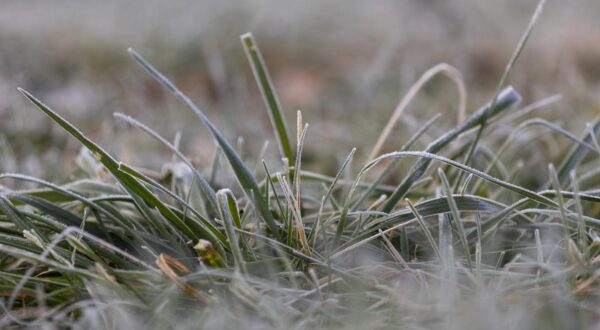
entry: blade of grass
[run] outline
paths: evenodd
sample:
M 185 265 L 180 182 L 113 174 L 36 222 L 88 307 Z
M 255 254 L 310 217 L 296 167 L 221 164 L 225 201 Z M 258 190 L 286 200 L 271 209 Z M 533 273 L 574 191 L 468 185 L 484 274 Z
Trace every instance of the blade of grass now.
M 577 168 L 577 167 L 589 152 L 588 148 L 581 144 L 575 146 L 571 149 L 558 168 L 558 182 L 562 185 L 568 181 L 570 172 Z M 583 140 L 586 144 L 592 143 L 595 137 L 600 130 L 600 117 L 591 125 L 591 130 L 585 133 Z M 551 184 L 551 180 L 546 186 L 548 188 Z
M 381 183 L 394 169 L 398 164 L 400 160 L 395 158 L 383 171 L 378 177 L 361 196 L 357 199 L 352 208 L 352 210 L 356 210 L 366 200 Z M 440 113 L 435 115 L 424 124 L 422 126 L 400 149 L 400 151 L 404 151 L 409 150 L 416 141 L 441 117 Z
M 533 29 L 542 13 L 546 0 L 540 0 L 530 20 L 528 25 L 508 63 L 497 85 L 491 104 L 495 105 L 503 88 L 511 73 L 514 66 L 525 46 L 533 30 Z M 480 126 L 474 141 L 473 142 L 464 161 L 465 164 L 470 164 L 472 157 L 483 134 L 483 132 L 487 126 L 488 115 L 486 114 L 482 119 Z M 462 180 L 463 173 L 460 172 L 456 181 L 457 188 Z
M 301 111 L 297 111 L 297 135 L 296 139 L 297 143 L 296 157 L 294 167 L 293 179 L 292 184 L 294 189 L 294 193 L 296 198 L 295 203 L 295 207 L 297 210 L 301 210 L 301 186 L 300 182 L 301 174 L 300 176 L 301 168 L 302 152 L 303 150 L 305 137 L 309 126 L 308 123 L 303 126 L 302 115 Z
M 341 166 L 326 192 L 321 201 L 319 215 L 320 215 L 325 205 L 327 201 L 330 197 L 338 181 L 344 172 L 345 169 L 352 159 L 356 151 L 356 148 L 353 148 L 344 161 Z M 309 242 L 313 238 L 313 244 L 316 239 L 317 234 L 320 229 L 319 227 L 320 223 L 320 216 L 318 218 L 314 225 L 308 238 Z
M 440 63 L 426 71 L 412 86 L 396 107 L 391 117 L 380 135 L 367 160 L 370 161 L 376 157 L 382 148 L 384 143 L 391 133 L 392 130 L 404 111 L 417 94 L 423 87 L 428 82 L 437 75 L 443 73 L 454 82 L 458 89 L 459 93 L 458 119 L 459 123 L 465 119 L 466 113 L 466 104 L 467 94 L 465 85 L 461 74 L 457 69 L 450 65 L 445 63 Z
M 497 115 L 521 100 L 520 96 L 513 88 L 509 86 L 501 92 L 496 102 L 488 104 L 480 109 L 459 125 L 431 143 L 428 146 L 425 150 L 426 153 L 434 154 L 440 151 L 462 133 L 481 124 L 484 118 L 490 118 Z M 431 159 L 421 159 L 413 166 L 407 175 L 389 198 L 381 211 L 390 212 L 395 206 L 406 194 L 413 184 L 415 182 L 422 177 L 431 162 Z
M 472 273 L 473 269 L 470 250 L 465 231 L 460 215 L 459 210 L 457 206 L 453 196 L 452 189 L 442 169 L 438 169 L 438 174 L 442 182 L 442 189 L 448 200 L 452 216 L 452 223 L 454 223 L 464 250 L 465 256 L 469 270 L 470 270 Z
M 404 268 L 406 269 L 410 269 L 410 267 L 406 261 L 404 259 L 385 234 L 383 234 L 381 229 L 379 229 L 379 232 L 385 244 L 385 245 L 392 256 L 395 260 L 397 262 Z
M 186 207 L 186 209 L 191 211 L 198 219 L 200 223 L 192 222 L 185 224 L 193 227 L 194 231 L 200 232 L 207 237 L 210 237 L 211 242 L 214 244 L 218 242 L 224 243 L 224 238 L 220 232 L 215 228 L 214 224 L 209 221 L 198 212 L 187 202 L 158 183 L 154 180 L 144 175 L 130 166 L 123 163 L 119 163 L 119 170 L 130 175 L 154 187 L 167 194 L 181 204 Z
M 279 239 L 281 236 L 278 225 L 273 218 L 271 213 L 251 172 L 224 136 L 200 109 L 168 79 L 130 47 L 129 53 L 136 61 L 150 73 L 152 77 L 174 94 L 178 99 L 191 109 L 209 130 L 218 143 L 232 168 L 239 183 L 247 196 L 253 204 L 258 214 L 265 222 L 271 231 L 272 235 Z
M 82 220 L 80 217 L 69 211 L 45 200 L 34 196 L 30 196 L 16 193 L 9 193 L 4 196 L 9 200 L 17 200 L 25 204 L 33 207 L 44 213 L 53 217 L 65 225 L 78 227 L 82 225 Z M 101 236 L 108 233 L 101 232 L 99 227 L 91 224 L 86 224 L 86 230 L 95 235 Z
M 235 264 L 242 273 L 247 273 L 246 265 L 240 246 L 239 238 L 236 232 L 235 228 L 241 230 L 241 223 L 239 217 L 239 211 L 237 206 L 237 202 L 232 192 L 228 189 L 222 189 L 217 192 L 217 202 L 219 206 L 220 216 L 225 225 L 226 232 L 229 243 L 228 247 L 232 252 Z
M 558 203 L 558 207 L 560 212 L 560 218 L 562 223 L 564 238 L 564 244 L 567 244 L 570 236 L 568 223 L 563 195 L 561 193 L 561 188 L 557 174 L 555 169 L 553 165 L 549 163 L 548 167 L 549 173 L 553 188 L 556 190 L 556 198 Z
M 164 237 L 170 237 L 164 224 L 152 216 L 151 212 L 147 212 L 145 202 L 155 206 L 170 221 L 189 238 L 196 240 L 200 239 L 200 236 L 193 232 L 184 224 L 155 196 L 134 178 L 118 170 L 118 162 L 102 148 L 87 137 L 77 128 L 25 90 L 19 88 L 18 90 L 32 103 L 86 147 L 104 166 L 131 196 L 135 201 L 140 210 L 145 214 L 147 219 L 155 229 L 159 233 Z
M 578 216 L 577 237 L 577 242 L 581 249 L 586 245 L 586 235 L 587 229 L 585 223 L 583 219 L 583 207 L 581 203 L 581 199 L 579 195 L 579 187 L 575 171 L 571 171 L 571 184 L 573 191 L 574 200 L 576 212 Z
M 274 184 L 274 182 L 266 164 L 266 163 L 263 159 L 262 161 L 263 165 L 266 175 L 266 186 L 270 186 L 273 192 L 273 197 L 274 197 L 284 223 L 288 220 L 286 218 L 287 216 L 285 210 L 283 207 Z M 266 200 L 268 200 L 270 196 L 266 195 Z
M 248 60 L 252 68 L 253 73 L 268 110 L 270 120 L 276 135 L 280 151 L 282 156 L 288 159 L 291 164 L 295 162 L 293 151 L 288 133 L 285 117 L 283 110 L 277 95 L 260 51 L 251 33 L 246 33 L 241 36 L 241 41 Z
M 279 175 L 279 181 L 283 194 L 286 199 L 291 215 L 287 230 L 288 234 L 288 245 L 294 246 L 296 242 L 305 254 L 311 255 L 310 247 L 307 240 L 302 219 L 301 210 L 296 206 L 295 201 L 294 194 L 291 189 L 286 178 Z
M 353 244 L 375 233 L 381 228 L 389 228 L 398 224 L 410 221 L 415 218 L 409 210 L 403 209 L 388 215 L 384 215 L 380 218 L 371 221 L 357 236 L 353 237 L 338 248 L 338 250 Z M 476 196 L 455 196 L 455 201 L 460 211 L 474 211 L 487 213 L 498 212 L 503 212 L 501 219 L 505 219 L 506 217 L 514 208 L 508 208 L 504 205 L 500 203 Z M 414 206 L 422 217 L 427 217 L 451 212 L 448 202 L 447 197 L 440 197 L 424 201 Z M 527 198 L 522 201 L 529 201 Z
M 364 166 L 357 178 L 357 182 L 364 173 L 381 161 L 387 158 L 394 157 L 417 157 L 426 158 L 428 162 L 434 160 L 442 162 L 474 175 L 482 178 L 499 186 L 517 193 L 530 199 L 550 206 L 556 206 L 557 204 L 552 200 L 531 190 L 503 181 L 483 172 L 447 158 L 427 152 L 419 152 L 408 151 L 404 152 L 395 152 L 382 155 Z M 383 212 L 390 212 L 384 209 Z
M 19 213 L 19 212 L 5 196 L 0 195 L 0 210 L 10 218 L 17 228 L 21 231 L 26 231 L 24 230 L 33 231 L 40 233 L 39 229 L 35 228 L 32 223 L 25 220 Z M 43 238 L 46 240 L 48 238 Z
M 119 113 L 114 113 L 115 117 L 123 120 L 135 127 L 143 131 L 167 147 L 182 161 L 188 166 L 194 175 L 199 185 L 202 192 L 215 212 L 217 210 L 216 199 L 216 193 L 200 172 L 196 169 L 188 158 L 184 155 L 173 145 L 147 126 L 130 116 Z
M 427 225 L 427 224 L 418 212 L 412 203 L 407 199 L 405 199 L 406 202 L 411 211 L 425 235 L 433 250 L 440 263 L 444 263 L 442 258 L 438 247 Z
M 501 147 L 495 152 L 494 157 L 485 170 L 485 172 L 491 171 L 492 167 L 496 165 L 500 158 L 508 148 L 515 138 L 524 130 L 533 126 L 541 126 L 549 129 L 553 132 L 561 135 L 577 144 L 575 147 L 580 146 L 588 149 L 589 151 L 598 152 L 598 150 L 592 145 L 580 139 L 573 134 L 557 125 L 539 118 L 526 120 L 513 129 L 508 137 L 504 141 Z M 478 178 L 472 189 L 473 193 L 477 191 L 481 184 L 481 179 Z

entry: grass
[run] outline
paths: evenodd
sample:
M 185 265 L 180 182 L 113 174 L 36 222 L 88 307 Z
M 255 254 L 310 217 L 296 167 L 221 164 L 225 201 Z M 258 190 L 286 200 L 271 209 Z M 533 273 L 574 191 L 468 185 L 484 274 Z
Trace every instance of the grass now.
M 579 136 L 541 118 L 527 118 L 532 112 L 559 99 L 553 96 L 522 107 L 520 94 L 512 87 L 502 88 L 534 25 L 528 27 L 491 101 L 469 116 L 464 114 L 466 92 L 459 74 L 448 65 L 437 66 L 422 77 L 445 71 L 461 90 L 458 125 L 431 139 L 439 115 L 428 120 L 399 151 L 378 155 L 392 128 L 386 129 L 368 157 L 362 160 L 353 148 L 334 177 L 302 169 L 302 151 L 309 128 L 298 111 L 294 146 L 282 108 L 257 45 L 251 35 L 242 35 L 242 42 L 264 99 L 279 150 L 281 163 L 266 163 L 261 153 L 255 160 L 244 159 L 218 126 L 171 81 L 133 49 L 128 52 L 155 79 L 196 115 L 212 136 L 227 164 L 212 164 L 207 170 L 199 169 L 178 149 L 178 141 L 170 142 L 145 124 L 122 113 L 114 116 L 147 134 L 171 151 L 180 170 L 154 178 L 147 169 L 120 161 L 28 91 L 18 89 L 31 103 L 90 151 L 80 164 L 87 175 L 60 185 L 25 175 L 8 173 L 0 175 L 3 184 L 10 180 L 33 183 L 39 188 L 23 190 L 0 187 L 0 326 L 4 328 L 37 327 L 120 328 L 295 328 L 447 328 L 532 329 L 597 328 L 600 264 L 598 165 L 600 149 L 596 140 L 600 121 L 589 124 Z M 529 167 L 535 135 L 539 126 L 573 144 L 554 164 L 534 170 L 547 174 L 547 181 L 537 185 L 519 173 L 516 158 Z M 428 78 L 422 78 L 401 102 L 391 120 L 391 128 Z M 399 184 L 387 178 L 402 163 L 413 163 Z M 238 183 L 223 187 L 213 171 L 229 171 Z M 532 21 L 540 15 L 543 0 Z

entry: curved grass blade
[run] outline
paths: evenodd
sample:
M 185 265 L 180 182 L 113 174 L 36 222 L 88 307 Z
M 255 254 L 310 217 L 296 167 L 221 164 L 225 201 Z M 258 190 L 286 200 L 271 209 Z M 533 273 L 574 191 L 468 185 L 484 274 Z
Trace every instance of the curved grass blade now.
M 485 173 L 450 159 L 426 152 L 417 152 L 407 151 L 405 152 L 395 152 L 382 155 L 365 165 L 360 171 L 347 196 L 346 201 L 350 200 L 360 181 L 367 171 L 373 167 L 382 160 L 393 157 L 399 158 L 413 156 L 427 158 L 426 168 L 431 160 L 437 160 L 445 163 L 484 179 L 502 187 L 522 195 L 540 203 L 551 206 L 558 206 L 553 200 L 532 191 L 504 181 L 496 178 Z M 340 216 L 334 240 L 337 243 L 343 234 L 346 218 L 348 214 L 348 205 L 346 204 L 343 209 Z
M 164 224 L 153 217 L 150 212 L 143 211 L 146 207 L 145 202 L 157 208 L 161 214 L 190 239 L 197 240 L 201 238 L 198 234 L 192 231 L 167 207 L 155 196 L 139 182 L 134 178 L 120 171 L 118 163 L 115 159 L 98 145 L 88 138 L 77 128 L 61 116 L 52 110 L 28 92 L 20 88 L 18 90 L 31 102 L 70 134 L 82 143 L 105 167 L 122 186 L 132 197 L 141 211 L 145 213 L 146 217 L 157 231 L 164 237 L 170 237 Z
M 217 212 L 216 195 L 214 190 L 198 170 L 193 165 L 188 158 L 179 151 L 176 147 L 150 128 L 132 117 L 119 113 L 113 113 L 115 117 L 123 120 L 135 127 L 143 131 L 167 147 L 188 166 L 193 173 L 200 187 L 200 189 L 211 206 Z
M 369 161 L 376 158 L 393 129 L 404 111 L 410 103 L 426 84 L 432 80 L 437 74 L 445 74 L 456 86 L 459 93 L 458 120 L 460 122 L 465 119 L 466 113 L 467 92 L 462 74 L 454 67 L 445 63 L 440 63 L 429 69 L 414 83 L 406 94 L 399 102 L 379 137 L 367 159 Z
M 510 218 L 509 214 L 519 207 L 524 206 L 531 202 L 531 200 L 524 198 L 507 207 L 482 223 L 482 238 L 488 237 L 493 233 L 494 229 L 504 221 Z M 600 197 L 583 193 L 578 193 L 577 196 L 580 200 L 583 200 L 596 203 L 600 203 Z M 539 194 L 548 197 L 557 197 L 557 190 L 546 190 L 539 192 Z M 563 198 L 575 199 L 575 192 L 559 191 Z M 467 236 L 470 241 L 476 238 L 477 234 L 476 232 L 472 232 Z M 592 218 L 586 218 L 586 223 L 590 224 L 593 223 Z M 524 214 L 522 210 L 515 214 L 520 217 Z
M 6 245 L 26 251 L 38 254 L 44 250 L 42 248 L 28 240 L 21 237 L 11 235 L 1 234 L 0 232 L 0 244 Z
M 600 117 L 591 126 L 591 130 L 585 134 L 583 141 L 587 145 L 579 144 L 573 147 L 558 168 L 557 174 L 558 178 L 558 182 L 561 186 L 567 183 L 569 179 L 570 172 L 576 168 L 587 154 L 588 154 L 589 150 L 586 146 L 593 142 L 594 138 L 600 130 Z M 550 187 L 550 180 L 546 187 Z
M 82 179 L 59 186 L 51 184 L 53 186 L 60 187 L 66 191 L 71 191 L 80 194 L 84 193 L 97 195 L 98 194 L 119 194 L 124 192 L 119 187 L 98 181 L 86 179 Z M 40 198 L 52 203 L 59 203 L 70 202 L 76 199 L 69 195 L 67 195 L 53 188 L 48 189 L 44 188 L 27 189 L 19 190 L 17 192 L 21 194 Z M 34 182 L 43 182 L 43 180 L 36 178 L 14 173 L 4 173 L 0 175 L 0 179 L 7 177 L 18 179 L 34 179 Z M 20 201 L 12 201 L 15 205 L 19 205 Z M 44 183 L 50 184 L 48 181 Z
M 386 167 L 378 177 L 378 178 L 371 183 L 369 187 L 354 203 L 352 210 L 356 210 L 371 195 L 377 188 L 381 186 L 381 182 L 391 173 L 399 162 L 399 159 L 395 159 L 388 165 Z M 422 125 L 422 126 L 400 149 L 400 151 L 405 151 L 411 148 L 414 143 L 441 117 L 440 113 L 435 115 Z M 393 187 L 390 192 L 394 191 Z
M 168 79 L 136 52 L 132 49 L 128 49 L 131 56 L 150 73 L 153 78 L 168 89 L 182 102 L 193 111 L 209 130 L 221 148 L 229 163 L 240 185 L 249 199 L 253 203 L 258 214 L 264 220 L 274 236 L 280 239 L 279 227 L 273 218 L 265 200 L 261 194 L 257 183 L 251 172 L 225 137 L 200 109 Z
M 486 167 L 485 172 L 490 172 L 493 167 L 498 163 L 500 158 L 508 148 L 511 142 L 526 128 L 533 126 L 542 126 L 547 128 L 554 132 L 559 134 L 583 147 L 588 149 L 589 151 L 598 152 L 598 150 L 592 145 L 580 139 L 573 134 L 557 125 L 540 118 L 534 118 L 523 122 L 513 129 L 510 134 L 505 140 L 500 148 L 494 153 L 494 157 Z M 481 184 L 481 179 L 478 178 L 476 182 L 475 182 L 471 191 L 476 192 Z
M 22 250 L 18 248 L 11 247 L 0 243 L 0 252 L 10 255 L 16 258 L 20 258 L 30 260 L 34 262 L 37 262 L 64 272 L 83 276 L 93 280 L 102 281 L 103 279 L 101 276 L 92 271 L 87 270 L 82 268 L 76 268 L 70 265 L 65 265 L 61 263 L 54 261 L 44 257 L 39 254 L 26 251 Z
M 413 220 L 414 216 L 409 209 L 403 209 L 393 213 L 372 221 L 357 235 L 340 246 L 338 250 L 343 249 L 378 232 L 379 229 L 386 229 Z M 453 196 L 459 211 L 472 211 L 484 213 L 488 213 L 505 212 L 502 218 L 505 218 L 513 208 L 510 208 L 507 212 L 508 207 L 500 203 L 477 196 L 467 195 L 462 196 Z M 438 197 L 433 199 L 424 201 L 415 205 L 415 208 L 422 217 L 432 216 L 451 212 L 451 210 L 446 197 Z M 529 201 L 527 198 L 522 201 Z
M 486 120 L 499 114 L 521 100 L 521 96 L 510 86 L 502 91 L 495 102 L 489 103 L 481 108 L 462 123 L 450 131 L 428 145 L 424 152 L 434 154 L 438 152 L 454 140 L 462 133 L 472 128 L 480 125 Z M 389 198 L 382 210 L 385 212 L 390 212 L 400 200 L 404 197 L 415 181 L 422 177 L 431 162 L 431 159 L 421 159 L 412 167 L 408 174 Z
M 383 155 L 377 158 L 365 166 L 361 172 L 362 173 L 366 171 L 380 161 L 387 158 L 393 157 L 397 157 L 399 158 L 412 156 L 426 158 L 427 163 L 433 160 L 436 160 L 447 164 L 486 180 L 506 189 L 510 190 L 537 202 L 551 206 L 557 206 L 557 204 L 552 200 L 540 194 L 525 188 L 501 180 L 479 170 L 475 169 L 453 160 L 434 154 L 427 152 L 421 152 L 408 151 L 404 152 L 395 152 Z
M 46 230 L 57 233 L 62 232 L 67 226 L 63 223 L 59 222 L 59 221 L 41 214 L 28 211 L 20 209 L 21 214 L 29 219 L 29 220 L 38 224 Z M 21 234 L 7 228 L 2 228 L 0 231 L 6 233 L 17 235 Z
M 337 184 L 335 185 L 350 186 L 354 183 L 352 180 L 343 179 L 340 177 L 333 177 L 326 175 L 306 170 L 300 170 L 300 176 L 301 180 L 305 182 L 319 182 L 330 185 L 335 182 Z M 375 183 L 377 182 L 362 182 L 357 185 L 357 188 L 367 190 L 374 186 L 373 191 L 379 193 L 392 193 L 396 187 L 390 185 L 380 184 Z M 279 174 L 285 175 L 286 172 L 280 171 L 281 172 L 276 172 L 270 175 L 270 179 L 277 184 L 279 182 L 277 176 Z M 266 180 L 262 180 L 259 185 L 259 187 L 264 187 L 266 183 Z M 295 168 L 290 168 L 291 173 Z M 330 193 L 329 200 L 333 197 Z

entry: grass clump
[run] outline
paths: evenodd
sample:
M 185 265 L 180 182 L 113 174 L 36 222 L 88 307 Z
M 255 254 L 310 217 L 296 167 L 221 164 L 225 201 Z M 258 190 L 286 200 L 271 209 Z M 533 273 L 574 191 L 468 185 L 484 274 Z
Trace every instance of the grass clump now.
M 132 49 L 130 55 L 198 117 L 216 141 L 238 184 L 224 188 L 206 172 L 196 168 L 177 147 L 140 122 L 121 113 L 115 116 L 152 136 L 175 154 L 179 170 L 159 179 L 148 175 L 145 169 L 120 162 L 56 112 L 25 90 L 20 89 L 26 98 L 85 147 L 78 163 L 88 176 L 60 185 L 23 175 L 8 173 L 0 175 L 3 184 L 10 179 L 35 183 L 39 188 L 26 190 L 0 189 L 1 327 L 158 328 L 446 328 L 592 328 L 598 326 L 596 308 L 600 259 L 597 176 L 599 120 L 594 123 L 579 137 L 541 119 L 524 119 L 531 111 L 556 99 L 542 100 L 514 112 L 522 98 L 512 87 L 500 88 L 490 102 L 466 117 L 452 129 L 434 139 L 427 136 L 440 116 L 433 117 L 398 151 L 378 155 L 390 130 L 384 134 L 365 163 L 356 170 L 350 165 L 361 157 L 353 148 L 334 177 L 302 169 L 302 151 L 308 128 L 298 112 L 295 147 L 286 125 L 285 115 L 252 35 L 243 35 L 242 42 L 270 114 L 282 162 L 274 165 L 257 158 L 262 170 L 252 171 L 245 160 L 207 115 L 157 69 Z M 556 166 L 549 165 L 547 182 L 533 186 L 512 163 L 516 157 L 527 163 L 519 133 L 540 125 L 574 143 Z M 402 162 L 415 162 L 397 186 L 386 177 Z M 461 81 L 457 72 L 444 66 L 456 81 Z M 461 83 L 461 110 L 466 107 Z M 347 173 L 355 173 L 354 179 L 347 179 Z M 415 146 L 425 143 L 422 152 Z M 507 77 L 516 56 L 507 69 Z

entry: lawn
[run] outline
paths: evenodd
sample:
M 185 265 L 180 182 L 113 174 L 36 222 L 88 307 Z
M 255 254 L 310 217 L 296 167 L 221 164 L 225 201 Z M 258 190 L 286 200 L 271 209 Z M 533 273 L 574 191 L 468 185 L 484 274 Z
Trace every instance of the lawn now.
M 512 7 L 469 3 L 417 2 L 345 5 L 337 2 L 310 5 L 262 3 L 202 4 L 213 11 L 195 17 L 199 6 L 186 1 L 138 6 L 109 1 L 106 6 L 58 1 L 56 5 L 7 3 L 0 15 L 15 20 L 1 34 L 0 92 L 6 98 L 0 102 L 0 288 L 0 328 L 213 329 L 597 329 L 600 267 L 600 197 L 598 91 L 600 76 L 593 10 L 599 7 L 592 1 L 571 5 L 555 2 L 511 2 Z M 134 12 L 144 18 L 127 19 Z

